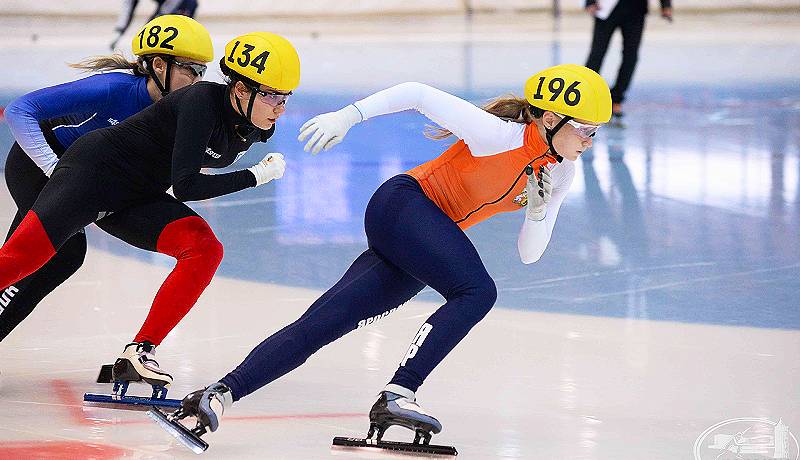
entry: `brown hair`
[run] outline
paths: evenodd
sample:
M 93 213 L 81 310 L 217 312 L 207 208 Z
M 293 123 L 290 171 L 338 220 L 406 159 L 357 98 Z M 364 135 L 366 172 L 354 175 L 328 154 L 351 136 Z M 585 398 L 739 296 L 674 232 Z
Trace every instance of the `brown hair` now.
M 129 61 L 126 57 L 118 53 L 114 54 L 105 56 L 96 56 L 85 59 L 77 63 L 68 64 L 70 67 L 83 70 L 89 72 L 96 72 L 114 70 L 126 70 L 130 71 L 137 76 L 148 76 L 145 66 L 144 57 L 140 57 L 135 61 Z
M 529 104 L 526 99 L 509 94 L 505 96 L 501 96 L 489 101 L 480 108 L 502 119 L 527 124 L 531 123 L 536 118 L 541 118 L 543 111 L 540 109 Z M 425 131 L 425 136 L 432 139 L 439 140 L 444 139 L 452 135 L 451 131 L 437 126 L 427 125 Z

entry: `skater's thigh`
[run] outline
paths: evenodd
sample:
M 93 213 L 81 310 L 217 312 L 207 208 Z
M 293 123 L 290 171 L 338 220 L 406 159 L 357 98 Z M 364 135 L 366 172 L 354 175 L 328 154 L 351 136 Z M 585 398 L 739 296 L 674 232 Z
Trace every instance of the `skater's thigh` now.
M 97 219 L 98 215 L 106 205 L 97 186 L 96 175 L 91 171 L 84 169 L 72 167 L 58 167 L 38 196 L 31 209 L 37 216 L 53 245 L 57 249 L 70 237 Z
M 340 335 L 365 325 L 371 324 L 410 299 L 424 288 L 424 284 L 379 256 L 373 250 L 367 250 L 354 261 L 339 281 L 321 296 L 299 319 L 303 322 L 310 322 L 324 326 L 320 331 L 328 331 L 334 335 Z
M 106 232 L 125 242 L 141 249 L 157 252 L 157 245 L 159 237 L 166 226 L 182 218 L 198 216 L 190 207 L 167 194 L 147 202 L 129 207 L 113 213 L 97 221 L 96 225 Z
M 32 206 L 47 182 L 48 178 L 18 144 L 14 143 L 11 148 L 7 157 L 5 167 L 5 173 L 6 183 L 13 200 L 17 206 L 20 214 L 24 215 Z
M 391 264 L 436 290 L 445 297 L 455 290 L 488 283 L 490 278 L 477 251 L 469 239 L 453 220 L 449 217 L 419 189 L 399 188 L 392 189 L 388 188 L 378 190 L 368 206 L 365 223 L 370 246 Z

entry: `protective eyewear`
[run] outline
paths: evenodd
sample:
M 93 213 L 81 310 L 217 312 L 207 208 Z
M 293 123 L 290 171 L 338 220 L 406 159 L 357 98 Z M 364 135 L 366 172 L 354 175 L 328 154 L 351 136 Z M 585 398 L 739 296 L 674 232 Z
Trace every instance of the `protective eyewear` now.
M 179 67 L 189 69 L 193 74 L 196 77 L 202 78 L 207 70 L 207 66 L 205 64 L 201 64 L 192 62 L 184 62 L 178 61 L 173 59 L 172 62 Z
M 575 119 L 571 119 L 566 122 L 570 125 L 575 129 L 579 137 L 583 138 L 587 138 L 594 137 L 601 125 L 586 124 L 580 123 L 574 120 Z M 563 119 L 564 115 L 559 114 Z
M 262 90 L 258 88 L 250 88 L 258 94 L 261 101 L 271 106 L 275 107 L 280 105 L 285 104 L 289 96 L 293 94 L 291 91 L 288 93 L 281 93 L 272 91 L 268 91 Z

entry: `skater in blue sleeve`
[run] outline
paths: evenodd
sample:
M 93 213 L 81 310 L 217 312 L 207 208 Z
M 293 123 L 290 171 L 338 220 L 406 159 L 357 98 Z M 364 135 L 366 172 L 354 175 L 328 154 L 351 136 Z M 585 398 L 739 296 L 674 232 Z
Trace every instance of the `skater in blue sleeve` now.
M 42 169 L 37 171 L 46 183 L 0 250 L 0 290 L 13 288 L 19 296 L 27 289 L 17 287 L 21 281 L 41 273 L 84 228 L 93 223 L 110 234 L 138 248 L 174 257 L 176 263 L 156 294 L 144 323 L 113 364 L 104 366 L 98 381 L 115 382 L 114 396 L 106 395 L 112 403 L 136 402 L 136 397 L 125 399 L 129 382 L 143 382 L 153 387 L 153 399 L 163 400 L 174 378 L 154 360 L 154 350 L 188 313 L 211 281 L 223 257 L 223 248 L 208 223 L 184 202 L 210 199 L 266 184 L 283 176 L 286 164 L 281 153 L 268 153 L 260 162 L 248 168 L 210 175 L 204 169 L 230 167 L 256 142 L 266 142 L 275 131 L 277 121 L 285 112 L 285 103 L 300 82 L 300 60 L 291 42 L 273 33 L 257 32 L 236 37 L 226 49 L 226 57 L 220 61 L 227 83 L 200 82 L 177 89 L 122 122 L 86 133 L 66 148 L 49 180 Z M 172 26 L 146 27 L 134 40 L 134 50 L 138 46 L 160 47 L 165 44 L 181 50 L 181 31 Z M 165 56 L 176 72 L 191 71 L 197 63 L 177 61 Z M 247 68 L 234 72 L 224 65 L 226 60 L 244 62 Z M 204 63 L 212 54 L 210 38 Z M 88 123 L 95 118 L 90 113 L 81 123 Z M 195 21 L 177 15 L 175 21 Z M 203 72 L 199 69 L 192 82 Z
M 5 110 L 6 120 L 16 141 L 11 148 L 6 161 L 5 176 L 8 187 L 18 209 L 7 235 L 7 240 L 31 208 L 53 172 L 62 154 L 83 134 L 119 123 L 142 110 L 172 91 L 189 85 L 201 79 L 208 63 L 213 59 L 213 50 L 209 33 L 201 24 L 186 16 L 160 16 L 144 26 L 141 33 L 133 38 L 132 49 L 138 60 L 129 63 L 123 55 L 91 58 L 72 67 L 93 71 L 117 71 L 100 73 L 78 80 L 38 90 L 24 95 L 13 101 Z M 86 234 L 82 231 L 69 238 L 47 264 L 34 273 L 6 288 L 8 302 L 0 308 L 0 342 L 27 317 L 41 300 L 76 272 L 83 262 L 86 251 Z M 175 38 L 162 49 L 171 32 L 156 40 L 155 30 L 175 31 Z

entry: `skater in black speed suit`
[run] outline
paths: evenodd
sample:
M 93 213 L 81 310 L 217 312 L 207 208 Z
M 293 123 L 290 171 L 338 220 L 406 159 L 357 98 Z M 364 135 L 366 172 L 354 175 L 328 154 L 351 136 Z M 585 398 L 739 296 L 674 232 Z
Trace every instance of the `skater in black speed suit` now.
M 146 321 L 132 343 L 126 347 L 120 359 L 127 360 L 140 378 L 154 385 L 168 386 L 173 378 L 158 367 L 151 355 L 152 347 L 158 345 L 192 307 L 213 276 L 222 258 L 222 247 L 205 221 L 182 202 L 212 198 L 263 184 L 282 177 L 285 165 L 281 154 L 269 154 L 254 167 L 223 174 L 211 175 L 201 173 L 200 168 L 218 168 L 230 165 L 255 142 L 264 142 L 273 134 L 275 121 L 284 113 L 286 98 L 299 83 L 299 59 L 293 47 L 283 37 L 259 32 L 254 39 L 264 51 L 262 60 L 253 55 L 253 76 L 260 76 L 261 85 L 249 76 L 231 71 L 222 63 L 223 70 L 230 79 L 228 84 L 202 82 L 173 92 L 120 124 L 90 132 L 73 143 L 62 156 L 50 179 L 17 229 L 0 250 L 0 288 L 4 288 L 35 271 L 50 259 L 63 242 L 92 222 L 98 221 L 101 227 L 137 247 L 170 255 L 177 259 L 177 264 L 157 294 Z M 166 192 L 171 186 L 174 197 Z

